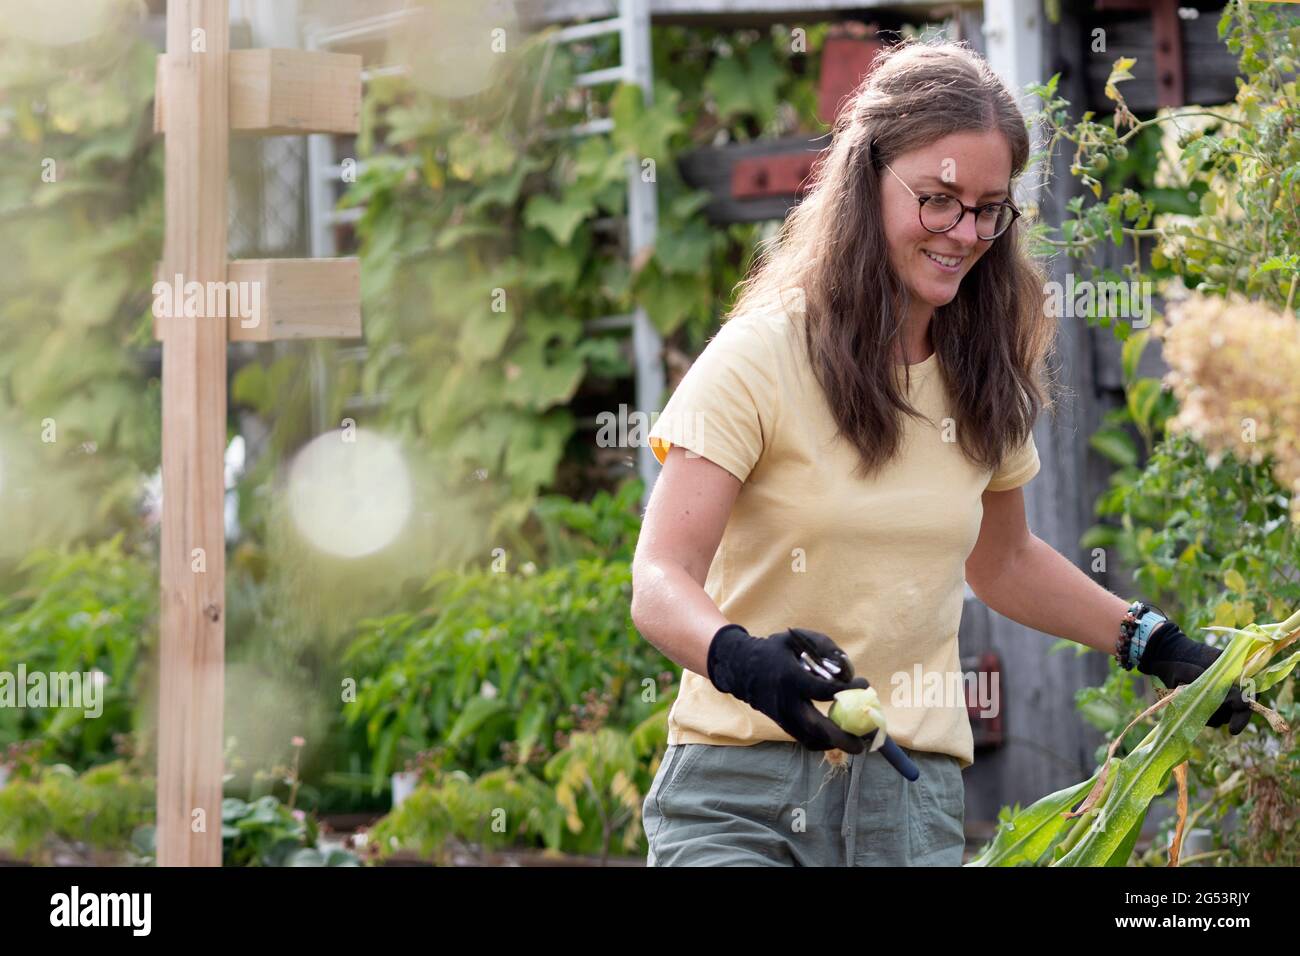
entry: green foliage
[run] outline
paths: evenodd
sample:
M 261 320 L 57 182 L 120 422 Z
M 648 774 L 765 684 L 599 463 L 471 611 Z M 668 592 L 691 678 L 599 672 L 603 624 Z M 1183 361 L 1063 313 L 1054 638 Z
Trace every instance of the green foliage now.
M 372 785 L 376 794 L 403 757 L 437 746 L 448 749 L 453 767 L 475 774 L 502 764 L 501 744 L 511 742 L 518 764 L 542 759 L 566 734 L 597 713 L 618 727 L 636 724 L 654 709 L 658 691 L 673 677 L 671 663 L 637 634 L 630 621 L 631 574 L 628 562 L 587 558 L 543 571 L 525 569 L 438 574 L 430 583 L 425 608 L 365 622 L 345 661 L 357 675 L 357 701 L 346 704 L 348 724 L 365 726 L 372 751 Z
M 456 850 L 486 853 L 529 842 L 545 841 L 550 847 L 559 845 L 565 815 L 546 784 L 524 768 L 504 766 L 473 780 L 461 770 L 444 774 L 436 784 L 417 787 L 410 796 L 371 829 L 369 836 L 378 858 L 384 859 L 401 849 L 444 864 Z
M 360 862 L 351 854 L 337 849 L 323 855 L 316 847 L 318 828 L 313 818 L 299 811 L 295 811 L 268 794 L 252 802 L 227 797 L 222 802 L 223 866 L 357 866 Z
M 0 852 L 33 862 L 48 865 L 59 852 L 94 853 L 96 863 L 152 864 L 155 853 L 155 780 L 128 761 L 120 760 L 93 768 L 77 776 L 67 765 L 40 766 L 0 787 Z M 352 854 L 338 849 L 323 852 L 317 847 L 318 827 L 314 819 L 269 795 L 250 803 L 229 797 L 222 803 L 223 866 L 358 866 L 361 862 Z
M 131 731 L 141 690 L 138 681 L 140 659 L 153 631 L 157 604 L 157 573 L 154 564 L 124 552 L 120 535 L 95 546 L 33 553 L 21 566 L 22 579 L 12 594 L 0 596 L 0 659 L 5 670 L 15 673 L 20 662 L 28 674 L 57 672 L 85 674 L 98 669 L 107 678 L 99 691 L 102 714 L 91 718 L 79 707 L 0 707 L 0 746 L 26 739 L 40 739 L 44 757 L 82 769 L 114 758 L 114 735 Z
M 1180 283 L 1213 294 L 1240 293 L 1288 309 L 1294 300 L 1300 221 L 1288 197 L 1300 166 L 1300 142 L 1294 134 L 1300 115 L 1292 69 L 1300 46 L 1300 19 L 1283 10 L 1232 2 L 1224 10 L 1219 34 L 1240 58 L 1237 102 L 1212 109 L 1191 106 L 1140 120 L 1129 112 L 1119 89 L 1133 61 L 1117 60 L 1106 93 L 1117 105 L 1109 124 L 1087 113 L 1071 124 L 1066 101 L 1056 96 L 1056 78 L 1038 87 L 1053 148 L 1068 142 L 1075 147 L 1072 172 L 1088 191 L 1068 203 L 1074 219 L 1035 230 L 1038 249 L 1088 259 L 1103 245 L 1132 241 L 1135 255 L 1119 275 L 1105 270 L 1097 278 Z M 1105 522 L 1088 530 L 1080 544 L 1119 558 L 1143 597 L 1159 605 L 1194 638 L 1217 642 L 1207 627 L 1242 627 L 1262 615 L 1279 619 L 1300 603 L 1300 542 L 1289 516 L 1290 492 L 1275 481 L 1267 461 L 1212 460 L 1193 439 L 1166 433 L 1165 424 L 1178 407 L 1159 379 L 1138 377 L 1136 369 L 1150 336 L 1118 321 L 1088 317 L 1121 338 L 1126 405 L 1107 414 L 1090 445 L 1117 468 L 1095 506 Z M 1296 762 L 1295 740 L 1258 733 L 1253 724 L 1236 739 L 1203 733 L 1180 751 L 1188 762 L 1192 817 L 1214 831 L 1221 850 L 1234 864 L 1286 862 L 1285 841 L 1264 840 L 1269 832 L 1285 833 L 1300 801 L 1300 778 L 1283 768 Z M 1101 687 L 1082 689 L 1075 697 L 1081 714 L 1113 740 L 1125 727 L 1145 697 L 1137 692 L 1141 676 L 1115 668 Z M 1277 688 L 1274 705 L 1284 719 L 1295 720 L 1293 676 Z M 1173 821 L 1163 823 L 1142 863 L 1162 863 Z M 1039 810 L 1058 811 L 1066 790 L 1034 805 Z M 1090 862 L 1111 862 L 1093 841 L 1082 852 Z M 1127 861 L 1132 844 L 1111 843 L 1108 852 Z M 1167 772 L 1153 792 L 1145 775 L 1143 800 L 1168 787 Z M 1128 768 L 1147 757 L 1135 751 L 1122 759 Z M 1236 830 L 1227 828 L 1229 811 L 1238 810 Z M 1000 834 L 999 852 L 1010 845 Z
M 996 834 L 969 865 L 980 866 L 1051 865 L 1074 866 L 1123 866 L 1129 861 L 1151 802 L 1168 789 L 1174 768 L 1198 756 L 1198 738 L 1215 735 L 1204 726 L 1230 688 L 1250 676 L 1256 696 L 1272 687 L 1295 666 L 1297 656 L 1293 650 L 1267 668 L 1268 660 L 1294 642 L 1300 620 L 1299 612 L 1279 624 L 1233 629 L 1234 637 L 1222 653 L 1193 683 L 1180 687 L 1163 706 L 1159 721 L 1127 755 L 1106 763 L 1087 781 L 1046 796 L 1027 808 L 1003 809 Z M 1105 783 L 1098 784 L 1104 771 Z
M 655 28 L 656 85 L 649 103 L 637 85 L 592 88 L 591 117 L 572 89 L 575 74 L 607 65 L 617 53 L 616 37 L 557 47 L 536 36 L 505 57 L 492 88 L 466 101 L 439 99 L 406 77 L 378 77 L 368 84 L 358 151 L 365 165 L 342 205 L 366 207 L 358 225 L 368 357 L 358 366 L 341 367 L 324 417 L 334 423 L 344 416 L 344 400 L 355 393 L 379 403 L 367 421 L 430 449 L 432 466 L 472 526 L 455 537 L 467 549 L 453 560 L 471 560 L 482 541 L 507 536 L 527 522 L 537 494 L 552 484 L 578 425 L 567 407 L 585 382 L 625 376 L 631 369 L 616 335 L 584 332 L 585 321 L 644 308 L 659 330 L 698 346 L 717 325 L 721 304 L 748 267 L 760 229 L 754 224 L 715 228 L 702 212 L 709 193 L 688 187 L 677 172 L 677 159 L 687 149 L 732 140 L 818 131 L 813 67 L 825 27 L 807 30 L 807 52 L 797 52 L 788 28 L 774 26 L 769 32 Z M 246 366 L 235 379 L 232 395 L 269 409 L 289 389 L 297 408 L 306 355 L 281 355 L 270 366 Z M 628 174 L 654 178 L 659 199 L 656 246 L 630 263 L 625 238 L 613 226 L 625 213 Z M 275 447 L 288 451 L 305 438 L 306 420 L 293 415 L 276 425 Z M 602 114 L 614 121 L 608 136 L 568 137 L 562 131 Z
M 78 775 L 65 765 L 47 766 L 32 776 L 13 779 L 0 788 L 0 850 L 9 855 L 39 863 L 48 863 L 54 850 L 66 844 L 83 845 L 105 853 L 127 853 L 131 847 L 131 834 L 154 817 L 154 785 L 152 779 L 135 774 L 124 760 L 98 766 Z
M 72 48 L 52 47 L 11 36 L 0 38 L 0 99 L 6 104 L 0 122 L 6 158 L 0 169 L 0 245 L 7 251 L 0 273 L 0 454 L 7 507 L 0 516 L 0 558 L 19 556 L 34 545 L 54 546 L 107 529 L 135 527 L 140 473 L 156 466 L 160 445 L 157 382 L 147 382 L 133 349 L 145 343 L 154 266 L 161 246 L 161 148 L 151 129 L 155 50 L 131 28 L 107 31 Z
M 606 727 L 576 733 L 538 772 L 522 766 L 501 767 L 473 779 L 463 771 L 439 773 L 431 784 L 417 787 L 407 799 L 373 828 L 370 835 L 376 854 L 382 859 L 401 849 L 445 864 L 458 852 L 477 856 L 501 849 L 543 846 L 549 852 L 594 855 L 606 861 L 613 850 L 632 855 L 645 850 L 639 811 L 666 746 L 669 700 L 629 732 Z
M 623 832 L 622 850 L 632 853 L 641 841 L 635 829 L 627 824 L 639 820 L 641 804 L 644 794 L 636 785 L 638 762 L 634 744 L 629 736 L 609 728 L 602 728 L 594 733 L 575 734 L 567 746 L 548 761 L 545 771 L 546 779 L 555 785 L 555 799 L 565 812 L 566 825 L 570 832 L 599 834 L 602 857 L 608 857 L 610 839 L 618 830 Z
M 640 503 L 644 485 L 640 480 L 625 481 L 612 495 L 605 491 L 598 491 L 590 502 L 577 502 L 563 496 L 553 495 L 543 497 L 534 509 L 541 527 L 550 563 L 567 563 L 582 557 L 631 562 L 641 526 Z
M 1235 103 L 1210 109 L 1194 106 L 1165 112 L 1141 121 L 1128 110 L 1117 84 L 1130 77 L 1131 59 L 1117 59 L 1106 93 L 1117 105 L 1109 124 L 1088 113 L 1071 125 L 1066 101 L 1055 94 L 1056 80 L 1033 88 L 1043 102 L 1043 115 L 1052 148 L 1067 141 L 1076 147 L 1071 171 L 1093 195 L 1093 203 L 1083 194 L 1070 202 L 1076 217 L 1061 224 L 1059 240 L 1049 239 L 1047 226 L 1037 232 L 1039 252 L 1062 250 L 1072 256 L 1089 256 L 1102 244 L 1132 241 L 1139 255 L 1123 268 L 1127 278 L 1165 274 L 1180 276 L 1187 287 L 1218 295 L 1238 291 L 1276 306 L 1291 305 L 1300 273 L 1300 220 L 1289 197 L 1300 174 L 1300 105 L 1292 65 L 1300 51 L 1300 22 L 1292 11 L 1233 1 L 1223 9 L 1219 34 L 1238 57 L 1241 75 Z M 1124 174 L 1140 168 L 1164 174 L 1171 184 L 1157 191 L 1131 189 Z M 1121 323 L 1111 326 L 1118 337 L 1125 338 L 1130 330 Z M 1157 132 L 1174 140 L 1158 148 Z
M 1113 543 L 1123 563 L 1132 568 L 1141 591 L 1192 630 L 1209 624 L 1241 625 L 1255 619 L 1259 610 L 1280 618 L 1287 607 L 1300 603 L 1300 583 L 1294 579 L 1294 569 L 1300 565 L 1300 535 L 1288 515 L 1289 496 L 1266 468 L 1228 456 L 1212 467 L 1197 442 L 1184 435 L 1167 436 L 1157 447 L 1141 472 L 1118 472 L 1112 478 L 1112 488 L 1097 501 L 1098 514 L 1119 519 L 1120 530 Z

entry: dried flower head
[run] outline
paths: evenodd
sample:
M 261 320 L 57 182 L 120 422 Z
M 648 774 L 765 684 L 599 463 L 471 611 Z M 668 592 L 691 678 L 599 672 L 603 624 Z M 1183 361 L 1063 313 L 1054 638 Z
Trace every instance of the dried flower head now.
M 1166 424 L 1171 433 L 1187 433 L 1205 448 L 1212 467 L 1226 454 L 1258 464 L 1271 455 L 1275 479 L 1291 491 L 1291 520 L 1300 524 L 1300 322 L 1259 303 L 1238 298 L 1224 299 L 1195 294 L 1170 307 L 1168 321 L 1158 321 L 1152 329 L 1163 334 L 1163 356 L 1170 370 L 1164 379 L 1179 400 L 1181 410 Z

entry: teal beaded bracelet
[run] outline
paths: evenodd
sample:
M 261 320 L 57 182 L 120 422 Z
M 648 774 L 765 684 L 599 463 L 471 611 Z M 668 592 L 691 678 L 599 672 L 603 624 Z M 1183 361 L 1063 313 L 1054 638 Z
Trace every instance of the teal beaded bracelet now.
M 1128 608 L 1120 626 L 1121 632 L 1115 656 L 1120 665 L 1127 670 L 1132 670 L 1140 661 L 1156 626 L 1169 619 L 1163 613 L 1153 606 L 1141 601 L 1135 601 Z

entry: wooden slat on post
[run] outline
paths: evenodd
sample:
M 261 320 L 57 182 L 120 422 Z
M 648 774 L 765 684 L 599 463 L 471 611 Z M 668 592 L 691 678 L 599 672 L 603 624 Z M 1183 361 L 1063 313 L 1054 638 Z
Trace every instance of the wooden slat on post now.
M 224 321 L 167 317 L 162 360 L 162 484 L 160 677 L 157 766 L 157 864 L 164 866 L 220 866 L 224 663 L 224 455 L 226 432 L 226 330 Z M 163 273 L 205 283 L 226 280 L 227 253 L 228 99 L 228 0 L 168 0 L 165 92 L 169 121 L 165 144 L 165 216 Z
M 164 866 L 221 866 L 221 827 L 224 664 L 224 460 L 227 416 L 226 341 L 361 336 L 359 260 L 355 259 L 227 261 L 227 189 L 230 128 L 257 135 L 358 131 L 361 57 L 275 49 L 229 52 L 228 0 L 167 0 L 167 52 L 158 58 L 155 127 L 165 133 L 165 225 L 163 258 L 156 272 L 155 303 L 155 335 L 163 341 L 163 418 L 160 681 L 157 722 L 157 863 Z
M 231 293 L 220 297 L 220 306 L 226 317 L 227 336 L 230 341 L 278 341 L 308 338 L 356 338 L 361 336 L 360 281 L 360 263 L 357 257 L 330 258 L 233 260 L 227 264 L 227 284 Z M 160 262 L 155 269 L 155 280 L 177 286 L 176 274 L 166 275 Z M 163 337 L 163 320 L 154 316 L 154 338 L 161 341 Z
M 256 135 L 288 135 L 298 133 L 352 133 L 358 129 L 361 94 L 360 55 L 286 49 L 231 50 L 228 56 L 229 130 Z M 156 72 L 158 94 L 155 99 L 154 126 L 156 133 L 167 129 L 166 97 L 164 93 L 166 55 L 159 57 Z

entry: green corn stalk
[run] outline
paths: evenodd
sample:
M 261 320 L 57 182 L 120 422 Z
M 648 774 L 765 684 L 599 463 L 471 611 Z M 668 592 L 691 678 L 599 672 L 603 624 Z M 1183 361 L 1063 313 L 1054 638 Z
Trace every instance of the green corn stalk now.
M 1286 677 L 1300 662 L 1300 650 L 1274 663 L 1273 656 L 1300 639 L 1300 614 L 1300 610 L 1281 623 L 1233 628 L 1208 628 L 1233 633 L 1233 639 L 1212 665 L 1193 682 L 1178 688 L 1155 726 L 1132 752 L 1120 761 L 1115 759 L 1101 797 L 1087 815 L 1073 819 L 1064 815 L 1095 786 L 1102 768 L 1084 783 L 1052 793 L 1013 816 L 999 828 L 992 841 L 967 866 L 1036 865 L 1051 858 L 1054 866 L 1122 866 L 1127 863 L 1151 802 L 1167 789 L 1173 769 L 1188 759 L 1194 741 L 1234 684 L 1246 682 L 1256 696 Z

